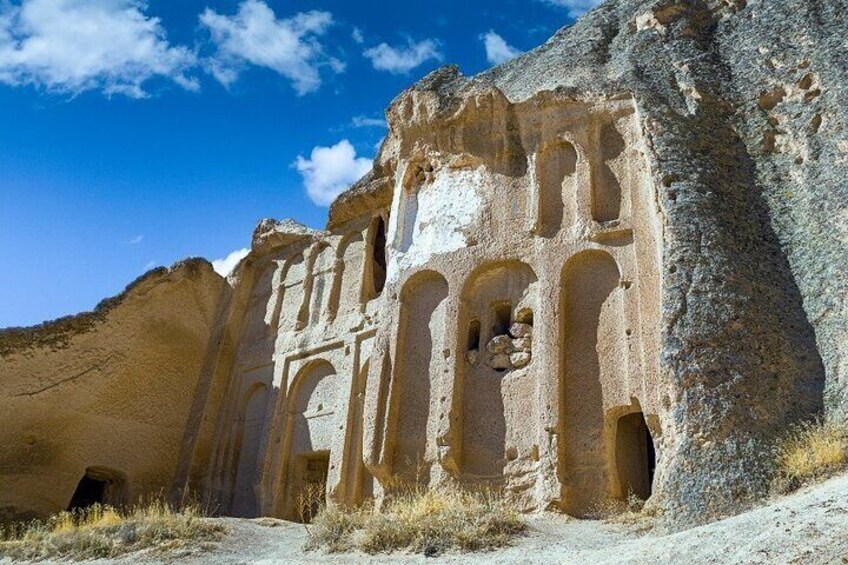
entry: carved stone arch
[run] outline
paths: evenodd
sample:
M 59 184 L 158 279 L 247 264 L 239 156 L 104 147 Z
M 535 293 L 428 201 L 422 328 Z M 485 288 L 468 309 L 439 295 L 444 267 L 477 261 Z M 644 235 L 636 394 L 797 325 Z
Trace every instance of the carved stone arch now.
M 627 163 L 626 148 L 626 141 L 621 133 L 615 120 L 609 119 L 601 123 L 596 134 L 598 146 L 598 158 L 594 166 L 594 172 L 592 180 L 592 197 L 591 202 L 592 218 L 599 222 L 607 222 L 617 220 L 621 217 L 623 206 L 624 188 L 620 178 L 631 165 Z
M 355 232 L 346 235 L 337 248 L 332 294 L 329 301 L 328 320 L 334 320 L 339 313 L 345 313 L 361 309 L 361 300 L 363 284 L 366 251 L 365 240 L 360 232 Z
M 304 301 L 306 274 L 306 267 L 303 253 L 297 253 L 287 259 L 280 272 L 278 295 L 272 321 L 272 327 L 286 331 L 295 330 L 302 322 L 300 318 Z
M 461 473 L 468 479 L 502 483 L 506 480 L 521 481 L 520 477 L 532 469 L 538 450 L 538 441 L 528 424 L 538 419 L 536 366 L 533 362 L 533 312 L 538 309 L 539 292 L 537 275 L 531 266 L 518 260 L 487 263 L 471 272 L 462 288 L 458 341 L 462 355 L 457 361 L 457 379 L 461 394 Z
M 609 475 L 611 471 L 606 455 L 605 389 L 626 378 L 628 373 L 626 347 L 622 327 L 625 323 L 620 269 L 614 258 L 607 251 L 587 250 L 572 256 L 564 266 L 561 281 L 561 382 L 561 415 L 560 471 L 563 484 L 563 504 L 566 511 L 575 515 L 586 515 L 608 498 Z
M 257 497 L 257 490 L 261 476 L 261 462 L 259 458 L 262 451 L 261 441 L 268 401 L 269 391 L 267 384 L 260 382 L 256 382 L 246 389 L 239 400 L 233 446 L 228 472 L 230 479 L 230 511 L 234 516 L 251 517 L 257 515 L 259 504 Z
M 303 514 L 304 509 L 299 507 L 300 495 L 305 488 L 316 488 L 321 484 L 325 489 L 330 458 L 337 421 L 336 415 L 344 399 L 339 389 L 343 382 L 330 362 L 322 359 L 316 359 L 309 362 L 300 369 L 292 382 L 285 409 L 286 421 L 284 436 L 282 465 L 284 469 L 282 495 L 284 503 L 283 514 L 285 518 L 295 520 L 308 520 L 312 516 Z
M 322 317 L 328 315 L 336 262 L 335 252 L 330 244 L 326 242 L 318 242 L 311 250 L 309 260 L 308 289 L 306 293 L 300 315 L 303 327 L 317 323 Z
M 365 402 L 367 378 L 370 368 L 370 359 L 364 362 L 354 376 L 350 392 L 348 415 L 345 437 L 345 451 L 342 466 L 343 487 L 342 498 L 346 504 L 359 505 L 366 499 L 373 498 L 373 483 L 374 479 L 365 467 L 364 448 Z
M 609 469 L 609 497 L 626 501 L 631 494 L 644 501 L 649 499 L 653 490 L 653 483 L 657 461 L 653 427 L 658 429 L 658 418 L 654 415 L 646 415 L 638 398 L 632 397 L 629 406 L 618 406 L 608 409 L 606 414 L 607 428 L 607 465 Z
M 569 222 L 575 221 L 578 215 L 577 182 L 578 165 L 582 160 L 582 150 L 570 136 L 563 135 L 544 143 L 539 147 L 535 157 L 535 175 L 536 181 L 534 206 L 530 206 L 535 218 L 533 232 L 544 237 L 554 237 Z
M 405 284 L 401 292 L 401 306 L 397 345 L 397 359 L 389 418 L 389 458 L 393 473 L 407 482 L 418 480 L 428 483 L 438 458 L 437 431 L 438 427 L 437 416 L 443 378 L 450 368 L 444 353 L 448 347 L 446 336 L 448 283 L 444 276 L 434 270 L 415 273 Z
M 122 507 L 128 503 L 129 487 L 126 474 L 113 468 L 100 466 L 92 466 L 86 468 L 71 497 L 66 510 L 71 511 L 82 510 L 97 504 L 118 507 Z
M 387 229 L 388 221 L 384 214 L 379 214 L 372 219 L 368 231 L 366 251 L 367 259 L 365 263 L 364 278 L 362 288 L 362 299 L 363 305 L 381 294 L 385 285 L 387 273 Z
M 402 252 L 408 251 L 414 242 L 418 211 L 418 193 L 424 185 L 432 180 L 434 168 L 430 162 L 424 159 L 416 159 L 409 162 L 405 171 L 401 185 L 402 193 L 398 213 L 398 228 L 394 243 L 394 247 Z
M 248 347 L 271 337 L 276 331 L 276 327 L 272 323 L 274 308 L 270 304 L 274 289 L 273 283 L 278 266 L 272 261 L 266 260 L 255 264 L 254 276 L 251 285 L 249 299 L 240 330 L 239 340 L 243 347 Z

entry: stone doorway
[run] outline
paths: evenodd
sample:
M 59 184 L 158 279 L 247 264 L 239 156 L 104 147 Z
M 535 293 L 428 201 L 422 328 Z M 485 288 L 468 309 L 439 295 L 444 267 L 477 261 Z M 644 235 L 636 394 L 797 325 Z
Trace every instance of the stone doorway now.
M 98 504 L 102 505 L 119 506 L 125 504 L 126 480 L 120 472 L 100 468 L 88 468 L 79 482 L 67 508 L 68 511 L 82 510 Z
M 294 466 L 296 490 L 294 500 L 298 519 L 304 523 L 310 523 L 326 503 L 326 487 L 329 467 L 330 451 L 321 451 L 298 456 Z
M 644 501 L 651 496 L 656 463 L 656 457 L 653 439 L 642 412 L 635 412 L 623 416 L 618 419 L 616 427 L 615 463 L 622 497 L 626 499 L 632 494 Z

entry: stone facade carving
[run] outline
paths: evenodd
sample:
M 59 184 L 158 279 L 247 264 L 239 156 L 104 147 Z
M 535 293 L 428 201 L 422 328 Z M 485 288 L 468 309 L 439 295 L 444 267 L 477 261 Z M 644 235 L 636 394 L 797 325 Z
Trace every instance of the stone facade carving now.
M 131 291 L 96 318 L 1 334 L 6 413 L 26 423 L 4 430 L 0 506 L 10 513 L 63 509 L 83 474 L 129 497 L 165 486 L 177 497 L 197 490 L 223 514 L 272 515 L 298 520 L 298 492 L 310 484 L 323 484 L 328 501 L 353 505 L 374 497 L 378 501 L 398 483 L 485 485 L 502 488 L 521 509 L 560 508 L 585 517 L 608 498 L 625 499 L 631 492 L 664 509 L 668 520 L 693 523 L 739 508 L 769 482 L 762 458 L 775 434 L 826 407 L 829 415 L 840 418 L 846 407 L 844 229 L 845 189 L 826 170 L 846 173 L 846 160 L 828 153 L 815 137 L 832 122 L 818 114 L 844 109 L 847 76 L 825 58 L 807 60 L 803 74 L 815 77 L 815 96 L 769 95 L 784 64 L 765 67 L 746 59 L 759 51 L 749 41 L 768 43 L 789 12 L 819 10 L 782 1 L 744 7 L 708 2 L 669 7 L 653 0 L 611 0 L 542 48 L 472 79 L 444 67 L 403 93 L 388 108 L 389 131 L 372 171 L 333 204 L 326 231 L 315 231 L 292 222 L 261 222 L 251 252 L 226 282 L 207 276 L 152 288 L 146 298 L 157 306 L 194 291 L 207 299 L 202 306 L 183 306 L 196 319 L 167 334 L 195 357 L 179 361 L 189 378 L 176 391 L 171 412 L 182 415 L 175 434 L 148 438 L 159 442 L 162 462 L 155 473 L 136 474 L 148 457 L 117 457 L 114 445 L 101 441 L 95 453 L 70 460 L 55 456 L 57 447 L 43 440 L 40 391 L 65 385 L 49 366 L 100 375 L 114 351 L 136 352 L 124 342 L 121 350 L 97 330 L 116 324 L 138 292 Z M 815 130 L 791 147 L 776 141 L 762 154 L 763 133 L 778 122 L 749 112 L 755 106 L 768 113 L 789 104 L 797 116 L 816 111 Z M 124 421 L 135 418 L 137 400 L 86 379 L 86 389 L 109 396 Z M 47 476 L 57 489 L 36 503 L 28 502 Z M 806 203 L 799 209 L 780 200 L 790 188 Z M 140 373 L 130 365 L 119 365 L 139 387 Z M 154 320 L 171 323 L 167 307 Z M 811 267 L 811 257 L 822 253 L 822 266 Z M 832 214 L 815 214 L 816 206 L 829 206 Z M 154 357 L 154 373 L 169 357 Z M 799 79 L 805 93 L 814 80 Z

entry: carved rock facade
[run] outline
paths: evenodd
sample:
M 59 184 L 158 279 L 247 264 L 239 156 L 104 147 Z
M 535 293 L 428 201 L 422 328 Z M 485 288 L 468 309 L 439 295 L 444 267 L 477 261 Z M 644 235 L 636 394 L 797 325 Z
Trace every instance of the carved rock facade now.
M 181 439 L 157 446 L 161 465 L 146 483 L 132 474 L 149 456 L 119 457 L 105 444 L 86 465 L 42 454 L 44 402 L 8 393 L 1 402 L 31 423 L 7 429 L 0 505 L 10 514 L 63 509 L 81 474 L 116 501 L 168 486 L 174 497 L 197 490 L 225 515 L 309 518 L 299 493 L 322 484 L 329 501 L 350 505 L 381 498 L 398 483 L 489 485 L 502 488 L 525 511 L 557 507 L 577 516 L 588 516 L 608 499 L 638 494 L 681 525 L 737 510 L 763 493 L 769 479 L 768 452 L 771 440 L 793 423 L 823 410 L 838 419 L 846 412 L 846 280 L 846 185 L 846 71 L 838 62 L 846 24 L 824 7 L 783 2 L 609 1 L 535 51 L 471 79 L 446 66 L 400 95 L 387 110 L 390 131 L 371 172 L 333 204 L 326 231 L 314 231 L 290 221 L 260 223 L 251 253 L 228 280 L 195 279 L 191 289 L 207 301 L 182 302 L 181 311 L 204 314 L 191 331 L 140 311 L 132 322 L 163 329 L 162 341 L 199 347 L 202 354 L 181 368 L 193 393 L 173 397 Z M 35 376 L 62 391 L 66 381 L 45 368 L 72 354 L 97 367 L 113 350 L 97 332 L 127 308 L 136 288 L 96 319 L 68 333 L 62 324 L 0 334 L 5 385 Z M 113 425 L 123 430 L 140 400 L 122 388 L 111 393 L 124 411 Z M 788 49 L 773 42 L 788 20 L 805 40 Z M 33 495 L 49 476 L 61 487 L 42 498 Z M 101 376 L 85 385 L 95 391 L 110 390 L 108 377 Z M 135 383 L 150 376 L 126 365 Z M 175 293 L 159 285 L 160 301 Z

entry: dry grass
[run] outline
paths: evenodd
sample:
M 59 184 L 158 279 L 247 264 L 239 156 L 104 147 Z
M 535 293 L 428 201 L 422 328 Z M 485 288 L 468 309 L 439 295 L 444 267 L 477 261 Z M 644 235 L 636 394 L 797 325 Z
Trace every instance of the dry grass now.
M 512 539 L 527 530 L 518 511 L 511 507 L 500 493 L 493 491 L 471 491 L 454 488 L 433 488 L 413 487 L 400 490 L 387 499 L 379 513 L 370 508 L 350 509 L 325 506 L 314 519 L 310 531 L 310 549 L 321 547 L 331 552 L 347 551 L 358 549 L 370 554 L 406 550 L 433 556 L 448 550 L 471 551 L 490 550 L 508 545 Z
M 789 434 L 777 444 L 775 451 L 777 475 L 775 481 L 775 490 L 779 493 L 788 493 L 801 487 L 827 478 L 845 469 L 848 465 L 848 425 L 818 420 L 797 426 L 791 430 Z
M 632 528 L 637 532 L 643 533 L 652 530 L 660 516 L 660 509 L 654 506 L 648 507 L 646 501 L 631 491 L 626 500 L 616 499 L 611 498 L 594 506 L 583 518 L 602 520 L 610 523 L 624 525 Z
M 305 524 L 311 523 L 313 520 L 325 506 L 326 488 L 326 483 L 309 483 L 303 486 L 297 493 L 295 497 L 295 503 L 296 511 L 301 522 Z
M 224 525 L 205 520 L 197 507 L 193 506 L 175 512 L 167 503 L 155 502 L 126 511 L 99 505 L 81 511 L 61 513 L 44 522 L 39 521 L 7 528 L 0 532 L 0 556 L 18 560 L 68 559 L 77 560 L 115 557 L 140 550 L 169 551 L 186 549 L 205 548 L 222 537 L 226 530 Z

